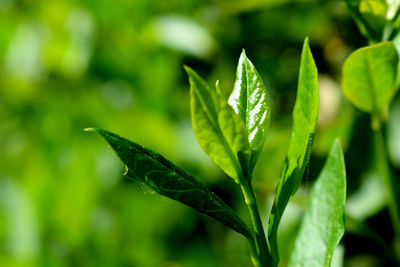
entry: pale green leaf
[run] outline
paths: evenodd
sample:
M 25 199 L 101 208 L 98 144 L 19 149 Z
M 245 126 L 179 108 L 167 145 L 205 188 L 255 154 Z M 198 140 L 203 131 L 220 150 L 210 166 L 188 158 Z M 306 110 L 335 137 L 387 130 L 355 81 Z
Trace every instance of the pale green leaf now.
M 263 147 L 267 133 L 270 121 L 270 108 L 268 92 L 260 76 L 251 61 L 247 58 L 244 49 L 239 60 L 234 88 L 229 98 L 229 103 L 245 124 L 248 134 L 249 145 L 251 150 L 250 170 L 252 170 Z
M 189 77 L 191 98 L 191 112 L 193 129 L 196 137 L 200 145 L 209 156 L 225 173 L 231 177 L 238 183 L 243 176 L 244 169 L 248 166 L 250 151 L 248 142 L 246 129 L 242 121 L 229 104 L 218 88 L 212 88 L 194 71 L 190 67 L 185 67 Z
M 251 236 L 250 232 L 246 224 L 236 215 L 234 211 L 209 189 L 183 170 L 169 161 L 159 154 L 126 139 L 105 130 L 88 128 L 87 131 L 96 131 L 106 140 L 122 161 L 127 166 L 126 176 L 139 181 L 145 184 L 159 194 L 163 195 L 180 202 L 212 217 L 228 227 L 247 237 Z
M 357 50 L 350 55 L 344 64 L 343 68 L 342 87 L 344 94 L 351 103 L 361 110 L 386 119 L 389 105 L 397 89 L 396 84 L 396 79 L 398 60 L 398 55 L 394 45 L 390 42 L 384 42 L 378 44 L 362 48 Z
M 299 267 L 306 266 L 311 267 L 330 266 L 334 251 L 344 233 L 344 209 L 346 194 L 346 176 L 344 159 L 340 143 L 337 139 L 332 148 L 324 167 L 317 180 L 311 193 L 308 206 L 304 215 L 291 257 L 289 267 Z

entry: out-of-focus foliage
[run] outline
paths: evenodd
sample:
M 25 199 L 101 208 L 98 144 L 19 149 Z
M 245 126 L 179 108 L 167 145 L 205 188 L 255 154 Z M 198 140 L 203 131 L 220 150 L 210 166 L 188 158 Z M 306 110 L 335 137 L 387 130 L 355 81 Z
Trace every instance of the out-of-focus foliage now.
M 240 195 L 233 184 L 206 156 L 196 142 L 189 119 L 189 85 L 182 66 L 188 64 L 213 83 L 219 76 L 223 93 L 228 96 L 233 87 L 237 57 L 244 48 L 258 70 L 271 96 L 271 127 L 253 175 L 259 199 L 264 201 L 262 211 L 267 211 L 287 151 L 291 128 L 291 113 L 294 104 L 302 40 L 308 35 L 320 75 L 320 112 L 314 150 L 301 187 L 283 217 L 280 232 L 282 262 L 287 261 L 308 192 L 334 139 L 339 136 L 343 141 L 348 175 L 348 193 L 358 205 L 374 196 L 383 201 L 380 186 L 371 186 L 374 157 L 370 146 L 369 119 L 344 101 L 338 83 L 342 63 L 349 52 L 367 44 L 341 1 L 297 0 L 202 1 L 198 0 L 73 1 L 61 0 L 48 1 L 2 0 L 0 4 L 0 266 L 100 266 L 245 266 L 249 261 L 246 244 L 236 232 L 226 230 L 216 222 L 168 199 L 161 200 L 148 189 L 122 176 L 124 167 L 102 141 L 83 132 L 83 128 L 91 126 L 109 129 L 159 152 L 211 187 L 226 202 L 246 218 L 245 207 L 238 205 Z M 390 262 L 394 257 L 383 245 L 393 236 L 384 234 L 382 223 L 390 220 L 383 204 L 367 208 L 359 218 L 349 209 L 348 214 L 355 219 L 344 239 L 345 261 L 350 265 Z M 397 93 L 389 114 L 389 134 L 394 165 L 399 169 L 398 140 L 399 97 Z
M 398 61 L 398 54 L 394 45 L 390 42 L 384 42 L 373 46 L 362 48 L 353 53 L 346 61 L 343 67 L 343 72 L 342 85 L 343 91 L 350 102 L 360 109 L 371 114 L 375 114 L 379 118 L 387 119 L 387 115 L 390 103 L 397 90 L 396 80 Z

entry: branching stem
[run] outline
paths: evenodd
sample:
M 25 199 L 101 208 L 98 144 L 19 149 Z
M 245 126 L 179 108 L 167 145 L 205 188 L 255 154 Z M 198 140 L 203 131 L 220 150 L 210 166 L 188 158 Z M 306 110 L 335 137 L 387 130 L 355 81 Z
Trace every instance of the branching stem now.
M 252 258 L 254 265 L 258 267 L 265 267 L 270 266 L 271 260 L 270 251 L 269 253 L 268 243 L 265 234 L 261 218 L 257 204 L 254 192 L 252 186 L 246 182 L 252 180 L 245 178 L 240 180 L 244 181 L 240 184 L 245 200 L 245 202 L 249 210 L 250 216 L 252 221 L 254 232 L 254 237 L 256 248 L 257 254 L 257 258 Z

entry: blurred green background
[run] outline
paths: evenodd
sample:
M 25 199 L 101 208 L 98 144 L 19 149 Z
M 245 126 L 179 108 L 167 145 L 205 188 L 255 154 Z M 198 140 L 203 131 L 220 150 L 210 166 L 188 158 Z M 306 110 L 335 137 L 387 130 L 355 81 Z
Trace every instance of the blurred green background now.
M 247 220 L 248 215 L 237 187 L 204 154 L 196 141 L 191 128 L 188 81 L 182 66 L 189 65 L 212 83 L 219 79 L 224 92 L 228 95 L 233 85 L 238 57 L 243 47 L 262 76 L 271 96 L 272 120 L 264 151 L 255 170 L 255 184 L 264 220 L 267 215 L 286 152 L 291 130 L 291 113 L 295 99 L 300 53 L 303 40 L 307 35 L 320 73 L 320 119 L 311 163 L 302 187 L 285 214 L 280 235 L 283 267 L 288 258 L 305 201 L 335 137 L 340 136 L 345 147 L 348 172 L 347 232 L 338 252 L 338 264 L 344 256 L 345 266 L 382 266 L 391 262 L 392 258 L 384 244 L 391 241 L 390 222 L 385 205 L 385 192 L 374 171 L 369 117 L 357 111 L 343 99 L 339 84 L 342 62 L 351 51 L 366 44 L 340 0 L 202 0 L 116 0 L 49 1 L 0 0 L 0 266 L 251 266 L 246 241 L 238 234 L 180 204 L 158 196 L 143 186 L 123 176 L 124 168 L 110 148 L 98 136 L 81 131 L 87 127 L 99 127 L 112 131 L 159 152 L 208 185 Z M 391 111 L 388 133 L 393 164 L 400 170 L 400 99 L 398 95 Z

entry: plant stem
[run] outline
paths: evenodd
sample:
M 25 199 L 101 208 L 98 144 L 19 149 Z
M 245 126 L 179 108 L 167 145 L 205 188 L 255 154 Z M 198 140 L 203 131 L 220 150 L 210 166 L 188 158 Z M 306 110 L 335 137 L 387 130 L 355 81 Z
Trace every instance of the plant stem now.
M 385 145 L 382 132 L 382 128 L 380 124 L 373 128 L 375 143 L 375 147 L 377 155 L 377 162 L 380 173 L 384 181 L 386 189 L 388 195 L 388 199 L 389 211 L 394 229 L 395 235 L 398 240 L 400 240 L 400 211 L 398 202 L 400 198 L 398 193 L 399 185 L 394 176 L 392 175 L 389 164 Z
M 255 266 L 257 267 L 262 266 L 258 255 L 256 240 L 255 241 L 254 235 L 250 238 L 248 238 L 250 253 L 251 259 L 254 265 Z
M 258 267 L 265 267 L 270 265 L 271 259 L 268 247 L 268 243 L 265 234 L 260 214 L 258 209 L 256 200 L 255 195 L 253 189 L 249 183 L 247 178 L 242 180 L 244 183 L 240 184 L 245 200 L 245 202 L 249 210 L 251 219 L 252 220 L 255 237 L 257 254 L 257 259 L 253 258 L 253 263 Z

